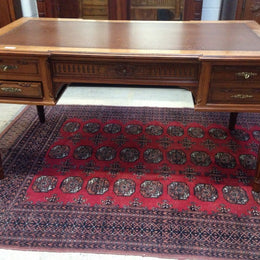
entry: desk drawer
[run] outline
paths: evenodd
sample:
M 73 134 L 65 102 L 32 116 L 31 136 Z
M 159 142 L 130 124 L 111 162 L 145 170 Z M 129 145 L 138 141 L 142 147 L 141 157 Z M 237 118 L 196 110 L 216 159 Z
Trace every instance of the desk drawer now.
M 42 98 L 43 96 L 42 90 L 41 83 L 37 82 L 27 82 L 7 81 L 0 81 L 0 96 L 3 97 L 17 97 L 24 98 L 22 97 L 33 98 Z
M 163 63 L 121 62 L 120 63 L 116 62 L 99 62 L 79 63 L 71 62 L 53 61 L 53 71 L 54 77 L 70 78 L 81 79 L 95 79 L 99 80 L 106 79 L 119 79 L 140 80 L 147 81 L 151 80 L 172 81 L 198 81 L 198 64 L 190 63 Z
M 212 69 L 211 80 L 215 82 L 226 82 L 228 81 L 243 82 L 260 81 L 260 66 L 230 66 L 216 65 L 212 67 Z
M 250 84 L 250 83 L 245 86 L 238 85 L 234 86 L 230 85 L 228 87 L 224 85 L 217 85 L 215 84 L 211 86 L 209 90 L 208 103 L 230 104 L 256 104 L 256 103 L 260 104 L 260 87 L 258 88 L 253 84 Z M 260 85 L 260 81 L 258 85 L 259 87 Z
M 0 56 L 0 76 L 10 75 L 14 75 L 14 77 L 18 76 L 29 75 L 36 76 L 40 74 L 39 71 L 39 67 L 38 60 L 27 59 L 19 58 L 20 59 L 14 58 L 1 58 Z

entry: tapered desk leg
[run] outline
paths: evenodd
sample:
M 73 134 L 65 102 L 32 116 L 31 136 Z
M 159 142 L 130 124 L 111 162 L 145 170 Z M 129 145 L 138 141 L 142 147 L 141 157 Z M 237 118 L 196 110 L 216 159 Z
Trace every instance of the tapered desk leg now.
M 3 179 L 4 177 L 4 173 L 2 164 L 1 153 L 0 156 L 0 179 Z
M 35 106 L 37 107 L 37 109 L 39 120 L 42 124 L 43 123 L 45 122 L 45 117 L 44 106 L 40 105 Z
M 258 192 L 260 192 L 260 148 L 258 152 L 257 166 L 255 178 L 252 187 L 253 185 L 253 191 Z
M 229 130 L 234 130 L 235 128 L 236 123 L 237 119 L 238 113 L 232 112 L 230 113 L 229 126 Z

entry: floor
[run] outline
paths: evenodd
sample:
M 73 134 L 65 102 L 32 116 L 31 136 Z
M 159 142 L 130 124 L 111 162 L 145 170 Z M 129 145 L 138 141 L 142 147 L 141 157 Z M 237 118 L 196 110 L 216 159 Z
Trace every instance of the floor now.
M 58 103 L 59 104 L 78 104 L 98 105 L 131 106 L 138 106 L 142 107 L 146 106 L 159 107 L 186 107 L 193 108 L 193 100 L 190 92 L 185 90 L 164 88 L 163 89 L 153 88 L 152 89 L 142 88 L 116 87 L 118 88 L 73 86 L 66 89 Z M 9 250 L 0 249 L 0 260 L 11 260 L 21 258 L 21 259 L 46 260 L 56 260 L 58 256 L 65 260 L 69 260 L 73 259 L 82 260 L 152 260 L 159 260 L 157 258 L 138 256 L 107 255 L 99 254 L 75 253 L 60 253 L 40 252 Z M 4 130 L 15 117 L 24 109 L 25 105 L 0 104 L 0 133 Z M 182 258 L 182 260 L 188 260 L 188 258 L 186 259 Z

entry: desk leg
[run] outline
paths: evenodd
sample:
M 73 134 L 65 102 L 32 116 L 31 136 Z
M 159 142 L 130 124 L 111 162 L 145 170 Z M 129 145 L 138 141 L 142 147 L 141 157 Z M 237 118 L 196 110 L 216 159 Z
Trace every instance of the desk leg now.
M 1 153 L 0 156 L 0 179 L 3 179 L 4 177 L 4 173 L 2 164 Z
M 236 123 L 237 119 L 238 113 L 232 112 L 230 113 L 229 126 L 229 130 L 234 130 L 235 128 Z
M 45 117 L 44 106 L 40 105 L 35 106 L 37 107 L 37 109 L 39 120 L 42 124 L 43 123 L 45 122 Z
M 258 192 L 260 192 L 260 147 L 258 153 L 257 166 L 256 173 L 254 181 L 252 187 L 253 185 L 253 191 Z

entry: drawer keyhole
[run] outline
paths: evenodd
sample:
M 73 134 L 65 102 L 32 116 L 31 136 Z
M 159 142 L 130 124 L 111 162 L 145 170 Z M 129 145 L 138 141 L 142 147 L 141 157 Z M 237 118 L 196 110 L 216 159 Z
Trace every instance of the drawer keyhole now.
M 257 76 L 257 73 L 251 72 L 238 72 L 240 73 L 236 73 L 237 76 L 242 77 L 246 80 L 252 77 Z

